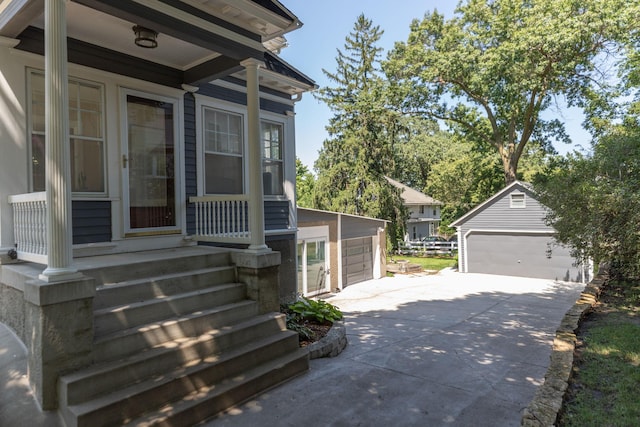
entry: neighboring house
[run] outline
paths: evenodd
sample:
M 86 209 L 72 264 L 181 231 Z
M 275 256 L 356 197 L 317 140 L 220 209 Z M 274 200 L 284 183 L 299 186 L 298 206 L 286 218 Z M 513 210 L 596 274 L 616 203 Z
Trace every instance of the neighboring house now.
M 442 202 L 422 193 L 386 176 L 389 183 L 401 191 L 401 197 L 409 212 L 409 217 L 406 222 L 406 229 L 405 240 L 419 240 L 425 237 L 436 235 L 438 234 L 438 228 L 440 224 Z
M 538 201 L 530 186 L 525 183 L 515 181 L 450 225 L 457 228 L 459 247 L 459 272 L 483 273 L 538 278 L 566 281 L 586 282 L 590 280 L 590 266 L 577 266 L 568 248 L 556 244 L 554 240 L 555 230 L 545 223 L 546 208 Z
M 342 290 L 347 286 L 363 281 L 383 277 L 386 273 L 385 246 L 386 248 L 385 220 L 334 212 L 298 207 L 298 259 L 298 293 L 308 296 Z
M 276 55 L 287 44 L 284 35 L 302 26 L 297 17 L 276 0 L 210 1 L 178 0 L 150 0 L 119 2 L 103 0 L 4 0 L 0 2 L 0 310 L 0 320 L 13 328 L 29 350 L 29 381 L 42 408 L 59 410 L 69 425 L 118 425 L 149 410 L 158 410 L 154 379 L 175 369 L 192 384 L 225 383 L 216 392 L 226 389 L 239 401 L 308 367 L 305 355 L 298 354 L 297 339 L 281 328 L 279 302 L 296 294 L 295 132 L 294 105 L 303 93 L 316 87 L 315 83 Z M 90 365 L 113 367 L 113 359 L 157 356 L 160 349 L 142 351 L 152 346 L 163 346 L 164 351 L 185 351 L 178 357 L 162 359 L 180 360 L 190 368 L 165 366 L 156 360 L 138 359 L 136 368 L 122 367 L 118 373 L 103 371 L 101 387 Z M 262 360 L 246 357 L 232 368 L 208 366 L 215 376 L 185 356 L 204 360 L 230 346 L 239 358 L 238 343 L 254 343 Z M 223 395 L 214 398 L 200 390 L 202 411 L 176 404 L 173 413 L 190 414 L 179 423 L 191 424 L 235 401 Z M 136 381 L 140 398 L 134 402 L 107 393 L 128 389 L 127 381 Z M 178 394 L 164 397 L 165 401 L 200 391 L 166 382 L 163 386 Z M 295 346 L 262 343 L 270 331 Z M 233 383 L 240 377 L 263 384 L 257 388 Z M 220 338 L 212 332 L 207 341 L 196 337 L 211 331 L 241 338 Z M 98 408 L 98 401 L 108 401 L 111 409 Z M 64 373 L 82 368 L 72 379 Z M 264 350 L 275 345 L 280 353 Z

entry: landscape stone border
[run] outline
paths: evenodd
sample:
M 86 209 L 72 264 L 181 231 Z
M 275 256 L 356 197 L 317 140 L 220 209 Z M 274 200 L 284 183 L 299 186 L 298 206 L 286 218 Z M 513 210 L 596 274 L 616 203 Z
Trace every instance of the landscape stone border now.
M 544 382 L 538 389 L 533 399 L 524 411 L 521 423 L 522 427 L 540 427 L 555 426 L 558 414 L 562 407 L 564 396 L 567 389 L 573 366 L 575 348 L 577 341 L 575 333 L 581 321 L 596 303 L 606 279 L 600 272 L 585 288 L 572 308 L 568 310 L 556 332 L 549 367 L 545 376 Z
M 309 345 L 308 346 L 310 357 L 312 359 L 327 357 L 334 357 L 340 354 L 347 344 L 346 331 L 345 325 L 341 322 L 335 321 L 325 337 Z

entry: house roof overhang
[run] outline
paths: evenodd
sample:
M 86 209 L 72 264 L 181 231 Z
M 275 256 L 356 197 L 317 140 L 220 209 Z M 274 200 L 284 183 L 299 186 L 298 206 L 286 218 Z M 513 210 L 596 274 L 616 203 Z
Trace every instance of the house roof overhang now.
M 69 41 L 102 50 L 116 53 L 121 56 L 149 62 L 175 71 L 182 76 L 180 84 L 195 85 L 235 74 L 241 78 L 242 67 L 239 62 L 249 58 L 254 58 L 267 63 L 267 55 L 275 57 L 268 49 L 280 49 L 286 42 L 283 35 L 300 27 L 302 23 L 276 0 L 139 0 L 127 1 L 105 0 L 71 0 L 67 5 L 67 33 Z M 42 54 L 44 49 L 35 30 L 44 30 L 44 2 L 40 0 L 0 0 L 0 36 L 22 40 L 16 48 Z M 280 69 L 275 72 L 283 78 L 267 78 L 260 84 L 292 95 L 314 89 L 314 83 L 292 67 L 288 66 L 293 72 L 288 74 Z M 141 25 L 158 32 L 158 47 L 154 49 L 143 49 L 134 44 L 133 25 Z M 264 70 L 272 72 L 266 64 Z M 75 59 L 70 55 L 69 59 L 72 63 Z M 288 79 L 294 80 L 283 84 Z
M 385 176 L 386 180 L 393 186 L 401 191 L 401 196 L 406 206 L 434 205 L 443 205 L 443 203 L 423 193 L 405 185 L 400 182 L 393 179 L 389 177 Z

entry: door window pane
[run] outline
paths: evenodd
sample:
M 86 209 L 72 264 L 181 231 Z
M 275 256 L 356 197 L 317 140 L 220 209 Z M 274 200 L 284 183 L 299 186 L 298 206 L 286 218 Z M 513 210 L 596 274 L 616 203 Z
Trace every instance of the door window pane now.
M 128 153 L 128 164 L 130 229 L 176 226 L 176 219 L 174 127 L 173 104 L 129 95 L 127 99 Z
M 307 292 L 310 294 L 318 293 L 325 290 L 325 240 L 320 241 L 307 242 L 307 255 L 306 259 L 307 263 Z
M 304 295 L 304 271 L 305 265 L 303 261 L 304 259 L 304 248 L 305 242 L 297 243 L 297 272 L 298 276 L 297 285 L 297 291 L 299 295 Z

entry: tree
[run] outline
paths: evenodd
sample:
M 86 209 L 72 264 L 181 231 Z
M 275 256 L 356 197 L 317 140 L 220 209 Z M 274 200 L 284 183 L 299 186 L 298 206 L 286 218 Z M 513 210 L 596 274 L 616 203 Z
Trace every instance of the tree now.
M 606 79 L 611 77 L 601 66 L 611 64 L 607 54 L 616 52 L 622 45 L 613 42 L 628 36 L 630 25 L 636 25 L 638 6 L 622 0 L 491 0 L 470 0 L 456 9 L 456 16 L 447 21 L 436 11 L 420 20 L 413 20 L 407 42 L 397 43 L 383 67 L 393 86 L 392 96 L 397 107 L 404 114 L 421 115 L 445 121 L 454 130 L 477 144 L 492 147 L 499 154 L 506 184 L 517 180 L 518 164 L 530 140 L 547 151 L 554 140 L 569 142 L 563 123 L 556 119 L 543 119 L 542 112 L 552 109 L 557 101 L 564 97 L 568 105 L 597 106 L 607 97 L 597 95 L 601 90 L 610 89 Z
M 313 195 L 315 184 L 315 177 L 309 170 L 307 166 L 303 164 L 299 158 L 296 158 L 296 202 L 297 206 L 308 208 L 313 208 Z
M 376 46 L 383 32 L 361 14 L 354 25 L 354 29 L 345 39 L 344 52 L 338 49 L 336 72 L 322 71 L 336 86 L 321 88 L 316 96 L 328 105 L 334 114 L 327 128 L 330 138 L 325 141 L 314 166 L 318 176 L 314 193 L 314 206 L 317 208 L 390 220 L 389 235 L 393 244 L 396 238 L 403 235 L 404 211 L 399 192 L 383 178 L 394 170 L 393 134 L 394 120 L 386 107 L 384 92 L 385 82 L 380 78 L 379 56 L 382 49 Z
M 425 186 L 425 192 L 444 204 L 442 211 L 441 230 L 442 234 L 449 234 L 453 231 L 448 229 L 449 224 L 498 191 L 504 185 L 499 161 L 485 152 L 478 150 L 455 135 L 451 135 L 447 145 L 442 147 L 442 158 L 432 166 L 430 177 Z
M 451 143 L 452 134 L 440 130 L 438 124 L 432 120 L 414 116 L 399 117 L 394 137 L 395 167 L 393 178 L 412 188 L 423 190 L 431 176 L 434 165 L 443 160 L 448 147 Z
M 630 279 L 640 279 L 640 172 L 640 119 L 630 116 L 623 123 L 612 127 L 596 142 L 592 155 L 575 153 L 560 161 L 547 176 L 541 175 L 534 186 L 541 202 L 548 207 L 547 222 L 557 230 L 556 240 L 573 248 L 574 256 L 593 259 L 597 264 L 604 263 L 609 265 L 611 274 Z

